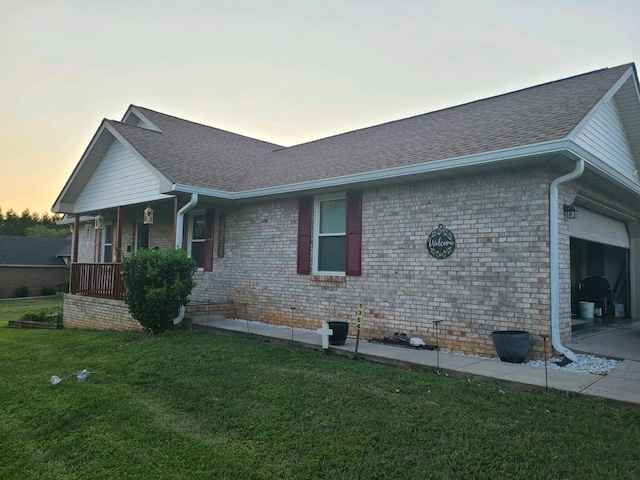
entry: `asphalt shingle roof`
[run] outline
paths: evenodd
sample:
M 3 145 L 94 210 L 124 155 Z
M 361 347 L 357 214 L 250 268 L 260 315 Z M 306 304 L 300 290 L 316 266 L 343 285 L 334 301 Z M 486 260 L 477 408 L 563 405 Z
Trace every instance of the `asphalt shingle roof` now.
M 262 155 L 283 147 L 278 145 L 258 140 L 160 113 L 143 107 L 135 107 L 160 129 L 162 133 L 114 121 L 107 121 L 120 133 L 153 165 L 173 182 L 188 185 L 218 190 L 233 191 L 239 188 L 239 183 L 253 163 Z
M 162 133 L 113 121 L 109 121 L 139 152 L 174 183 L 233 192 L 273 187 L 364 173 L 563 139 L 594 106 L 631 65 L 604 69 L 453 107 L 342 134 L 287 148 L 184 120 L 141 107 L 136 107 L 161 129 Z
M 64 259 L 57 256 L 71 251 L 71 238 L 38 238 L 18 236 L 4 236 L 0 235 L 0 266 L 5 265 L 36 266 L 66 266 Z

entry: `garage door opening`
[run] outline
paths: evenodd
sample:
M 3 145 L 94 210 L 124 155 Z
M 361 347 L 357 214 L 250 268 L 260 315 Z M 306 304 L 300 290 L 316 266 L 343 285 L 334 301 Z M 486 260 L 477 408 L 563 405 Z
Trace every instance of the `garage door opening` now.
M 571 297 L 572 331 L 576 332 L 592 327 L 611 325 L 628 318 L 630 309 L 629 249 L 578 238 L 571 237 L 570 242 L 571 280 Z

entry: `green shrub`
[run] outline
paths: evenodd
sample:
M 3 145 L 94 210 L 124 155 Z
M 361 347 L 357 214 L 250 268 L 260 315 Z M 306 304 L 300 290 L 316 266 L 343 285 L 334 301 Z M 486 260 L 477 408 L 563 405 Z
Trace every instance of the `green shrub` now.
M 51 287 L 45 287 L 47 286 L 41 288 L 41 296 L 46 296 L 55 295 L 56 293 L 56 292 L 55 288 Z
M 22 287 L 17 287 L 14 291 L 14 297 L 18 298 L 19 297 L 27 297 L 28 295 L 28 288 L 25 286 L 20 286 Z
M 158 333 L 167 329 L 180 306 L 187 303 L 188 297 L 195 285 L 193 275 L 197 268 L 195 261 L 187 257 L 186 252 L 178 249 L 169 251 L 149 250 L 144 249 L 137 252 L 130 258 L 125 258 L 121 266 L 122 277 L 126 288 L 125 301 L 132 316 L 147 330 Z
M 20 320 L 54 324 L 62 325 L 63 321 L 63 310 L 60 308 L 52 308 L 46 309 L 27 311 L 21 315 Z

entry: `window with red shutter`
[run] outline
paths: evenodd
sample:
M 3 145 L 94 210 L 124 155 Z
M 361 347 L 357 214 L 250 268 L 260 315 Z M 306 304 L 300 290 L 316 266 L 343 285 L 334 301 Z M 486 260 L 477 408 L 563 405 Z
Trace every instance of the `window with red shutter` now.
M 205 227 L 204 250 L 204 271 L 209 272 L 213 271 L 213 254 L 214 232 L 214 209 L 207 209 L 205 213 Z
M 311 274 L 311 242 L 312 226 L 311 222 L 313 201 L 312 197 L 300 198 L 298 204 L 298 237 L 297 260 L 297 274 Z
M 346 197 L 346 248 L 345 273 L 349 276 L 361 276 L 361 256 L 362 234 L 362 191 L 348 191 Z
M 212 271 L 213 261 L 214 216 L 214 209 L 207 209 L 206 211 L 195 212 L 189 217 L 188 236 L 188 242 L 187 246 L 188 254 L 196 263 L 199 270 Z
M 361 228 L 362 195 L 360 191 L 351 191 L 346 194 L 332 194 L 315 197 L 315 200 L 308 197 L 299 200 L 298 221 L 298 255 L 297 272 L 301 274 L 318 273 L 316 274 L 361 276 Z M 312 215 L 314 220 L 312 225 Z

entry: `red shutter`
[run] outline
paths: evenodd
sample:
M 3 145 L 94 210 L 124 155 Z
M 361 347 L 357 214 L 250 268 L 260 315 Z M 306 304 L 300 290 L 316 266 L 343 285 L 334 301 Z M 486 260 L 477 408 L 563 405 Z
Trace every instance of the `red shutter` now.
M 182 246 L 182 250 L 188 251 L 189 250 L 188 246 L 189 232 L 189 220 L 187 215 L 185 214 L 183 218 L 183 231 Z
M 205 229 L 204 252 L 204 271 L 209 272 L 213 271 L 213 253 L 214 231 L 214 209 L 207 209 L 205 213 Z
M 362 217 L 362 191 L 349 191 L 346 195 L 346 251 L 345 274 L 349 276 L 361 276 L 361 270 Z
M 297 258 L 297 274 L 311 274 L 311 242 L 312 226 L 311 222 L 312 216 L 312 209 L 313 201 L 312 197 L 299 198 L 298 211 L 298 235 Z

